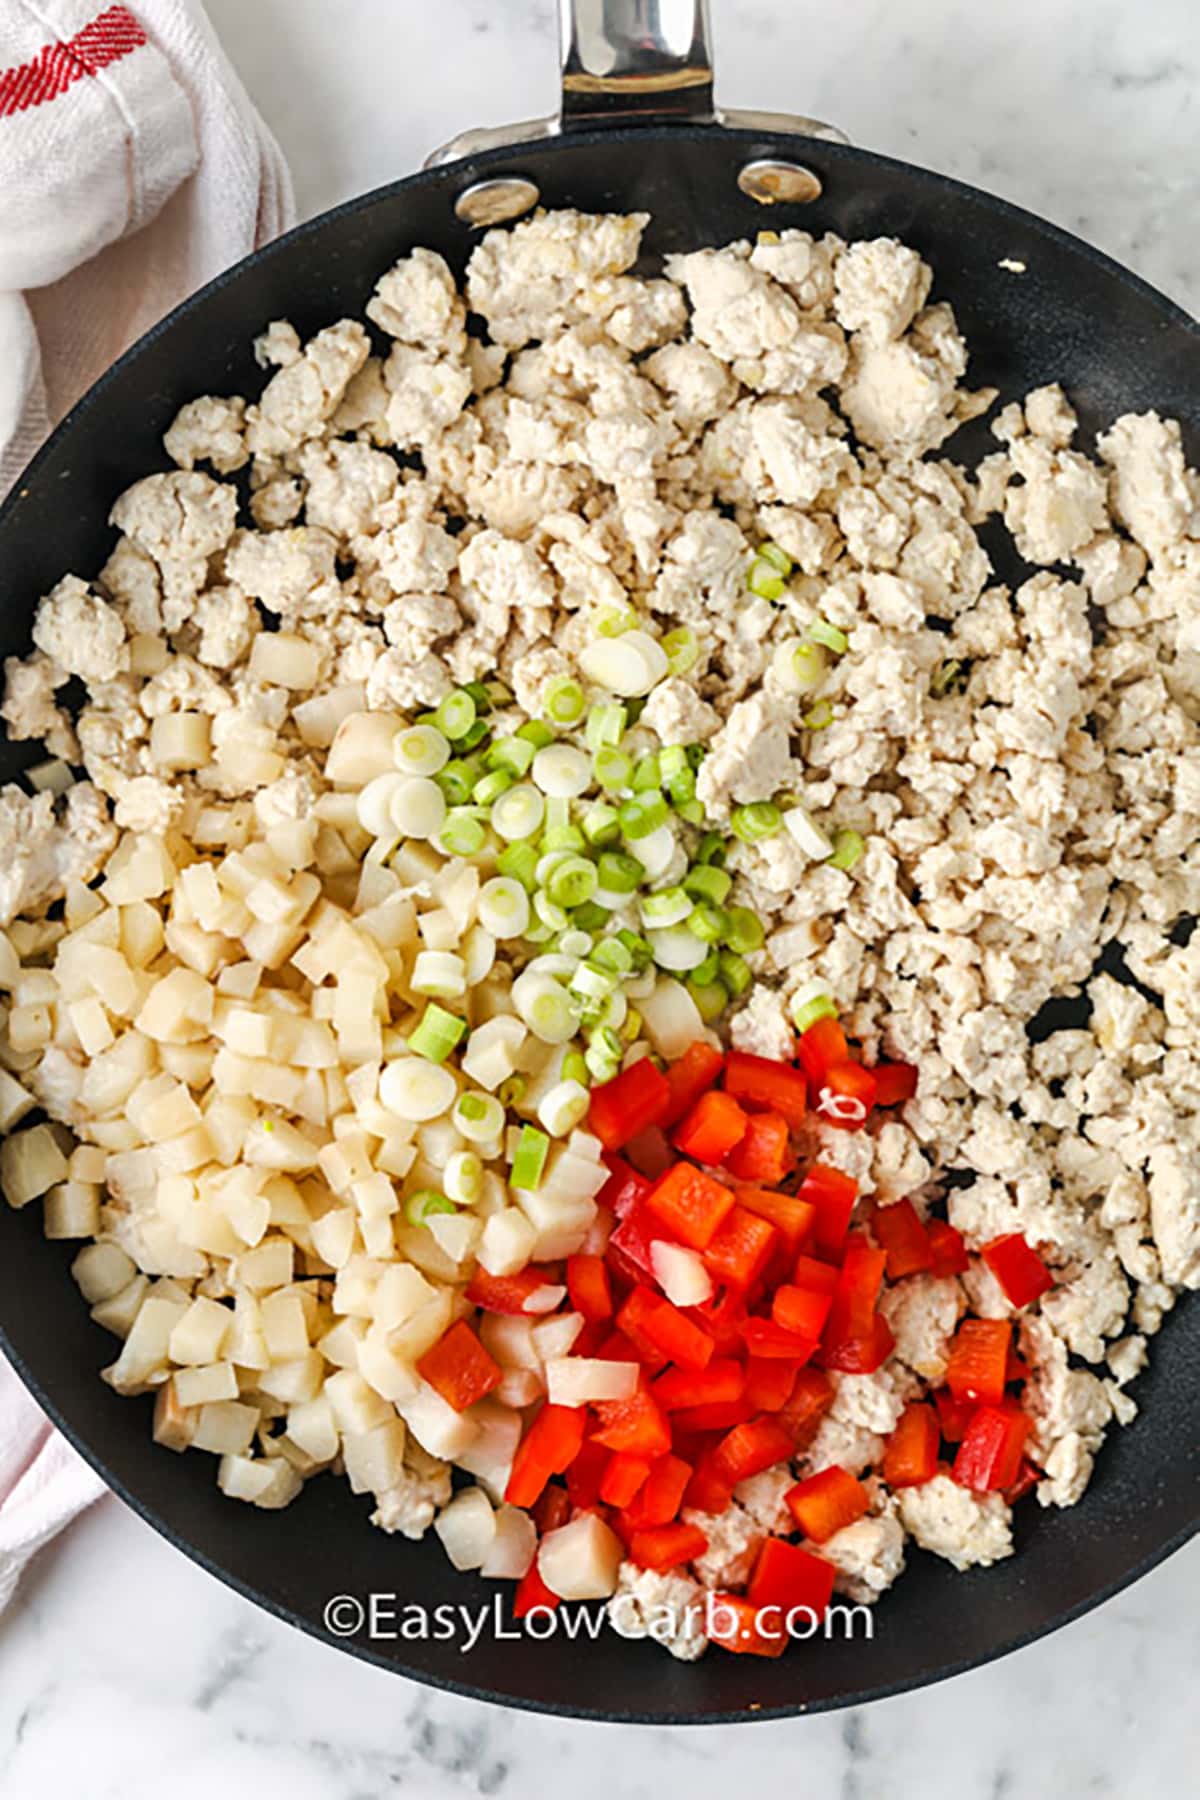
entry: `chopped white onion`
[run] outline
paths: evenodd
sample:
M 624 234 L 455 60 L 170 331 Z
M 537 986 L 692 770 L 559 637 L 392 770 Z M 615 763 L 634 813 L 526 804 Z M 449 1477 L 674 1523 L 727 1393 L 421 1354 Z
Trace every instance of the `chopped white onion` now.
M 790 835 L 799 847 L 814 860 L 823 860 L 833 853 L 833 844 L 826 834 L 813 821 L 802 806 L 794 806 L 783 814 L 783 822 Z
M 639 1374 L 638 1365 L 634 1362 L 569 1356 L 564 1358 L 548 1360 L 545 1366 L 548 1396 L 550 1403 L 573 1407 L 599 1402 L 624 1400 L 632 1397 L 637 1388 Z
M 650 1246 L 651 1263 L 655 1277 L 668 1300 L 680 1307 L 702 1304 L 712 1296 L 713 1282 L 698 1252 L 683 1246 L 661 1240 L 653 1240 Z

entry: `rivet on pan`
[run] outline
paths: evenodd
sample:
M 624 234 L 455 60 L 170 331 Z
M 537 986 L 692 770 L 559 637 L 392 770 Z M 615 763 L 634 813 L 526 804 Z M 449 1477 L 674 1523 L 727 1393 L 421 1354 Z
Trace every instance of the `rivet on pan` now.
M 540 198 L 539 187 L 533 182 L 523 177 L 503 177 L 480 181 L 465 189 L 455 201 L 455 213 L 460 220 L 474 227 L 494 226 L 520 217 L 534 206 Z
M 759 159 L 746 164 L 739 173 L 737 180 L 742 192 L 763 205 L 782 203 L 811 203 L 822 195 L 822 182 L 813 171 L 801 165 L 776 159 Z

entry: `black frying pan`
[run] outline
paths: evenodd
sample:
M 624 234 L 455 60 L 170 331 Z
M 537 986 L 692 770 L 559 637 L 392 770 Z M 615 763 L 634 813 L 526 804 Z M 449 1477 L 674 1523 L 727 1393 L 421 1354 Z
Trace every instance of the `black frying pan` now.
M 1177 306 L 1088 246 L 1025 212 L 941 176 L 754 117 L 713 122 L 701 0 L 578 0 L 568 58 L 567 129 L 528 128 L 517 143 L 482 149 L 351 202 L 299 228 L 210 285 L 151 332 L 78 405 L 28 470 L 0 515 L 0 652 L 26 654 L 34 603 L 65 572 L 98 569 L 113 539 L 105 518 L 115 496 L 135 478 L 165 465 L 160 437 L 180 403 L 202 392 L 256 393 L 262 382 L 249 343 L 267 321 L 285 315 L 305 334 L 347 313 L 359 316 L 378 274 L 414 245 L 434 246 L 461 270 L 476 237 L 454 208 L 473 183 L 519 176 L 535 184 L 544 205 L 649 210 L 648 254 L 725 242 L 769 225 L 835 230 L 847 238 L 893 234 L 916 246 L 936 270 L 935 296 L 951 299 L 973 352 L 972 376 L 1011 397 L 1060 378 L 1080 411 L 1087 438 L 1122 411 L 1157 406 L 1181 419 L 1200 450 L 1200 330 Z M 505 1588 L 452 1572 L 435 1537 L 417 1546 L 378 1534 L 343 1480 L 316 1480 L 285 1513 L 263 1514 L 219 1495 L 210 1458 L 172 1455 L 150 1441 L 150 1402 L 119 1399 L 96 1375 L 113 1358 L 113 1339 L 92 1324 L 68 1274 L 71 1247 L 43 1242 L 36 1206 L 17 1215 L 0 1206 L 0 1341 L 48 1412 L 119 1494 L 177 1546 L 240 1592 L 302 1628 L 420 1680 L 508 1704 L 599 1718 L 688 1722 L 775 1716 L 858 1703 L 960 1671 L 1036 1638 L 1100 1602 L 1184 1543 L 1196 1527 L 1196 1414 L 1191 1390 L 1200 1361 L 1200 1311 L 1182 1305 L 1155 1342 L 1152 1368 L 1134 1387 L 1142 1416 L 1108 1442 L 1084 1502 L 1065 1512 L 1018 1508 L 1018 1554 L 994 1569 L 962 1575 L 921 1552 L 877 1610 L 874 1640 L 799 1646 L 778 1662 L 713 1653 L 693 1666 L 605 1631 L 595 1643 L 497 1641 L 490 1633 L 465 1657 L 453 1643 L 330 1639 L 321 1616 L 330 1597 L 397 1591 L 406 1602 L 483 1604 Z M 803 164 L 808 180 L 777 170 L 772 178 L 820 196 L 766 212 L 738 187 L 748 163 Z M 2 746 L 0 779 L 10 779 L 39 754 L 33 746 Z M 966 457 L 974 447 L 964 433 L 949 449 Z

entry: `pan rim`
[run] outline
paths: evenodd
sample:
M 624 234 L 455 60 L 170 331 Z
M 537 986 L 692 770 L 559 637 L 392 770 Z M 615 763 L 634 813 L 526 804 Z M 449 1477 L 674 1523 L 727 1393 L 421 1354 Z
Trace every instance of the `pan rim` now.
M 985 204 L 1000 218 L 1067 249 L 1119 280 L 1158 310 L 1164 323 L 1183 328 L 1200 343 L 1200 321 L 1153 285 L 1086 240 L 1023 207 L 959 179 L 863 148 L 811 137 L 709 123 L 605 127 L 496 148 L 432 170 L 422 170 L 354 196 L 299 224 L 220 273 L 158 320 L 77 401 L 27 465 L 0 506 L 0 541 L 44 463 L 150 346 L 182 320 L 202 312 L 205 301 L 248 271 L 338 220 L 350 219 L 414 188 L 452 190 L 488 172 L 519 166 L 522 156 L 554 149 L 685 138 L 739 143 L 756 152 L 807 156 L 828 166 L 865 164 L 909 178 L 915 174 L 950 198 Z M 0 1317 L 0 1345 L 21 1380 L 64 1436 L 126 1506 L 197 1566 L 248 1601 L 328 1647 L 426 1686 L 504 1708 L 596 1723 L 693 1726 L 782 1720 L 841 1710 L 925 1688 L 1001 1659 L 1074 1622 L 1136 1582 L 1190 1541 L 1200 1528 L 1196 1521 L 1171 1534 L 1167 1541 L 1106 1584 L 1032 1629 L 1012 1635 L 985 1651 L 892 1682 L 791 1705 L 706 1712 L 618 1711 L 507 1694 L 419 1669 L 353 1639 L 333 1639 L 310 1619 L 218 1565 L 111 1472 L 105 1460 L 64 1417 L 23 1356 L 14 1349 Z

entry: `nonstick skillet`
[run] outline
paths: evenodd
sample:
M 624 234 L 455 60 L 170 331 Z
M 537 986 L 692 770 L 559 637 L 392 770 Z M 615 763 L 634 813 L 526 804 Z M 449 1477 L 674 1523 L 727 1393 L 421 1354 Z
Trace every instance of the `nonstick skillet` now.
M 106 519 L 113 498 L 134 479 L 165 465 L 161 436 L 181 402 L 205 392 L 256 393 L 263 380 L 249 345 L 266 321 L 286 315 L 305 334 L 363 306 L 379 273 L 415 245 L 433 246 L 461 271 L 482 224 L 513 217 L 532 205 L 649 211 L 648 258 L 790 225 L 854 238 L 893 234 L 918 248 L 936 271 L 935 297 L 951 300 L 972 351 L 972 381 L 998 385 L 1005 400 L 1055 378 L 1065 383 L 1089 437 L 1124 410 L 1156 407 L 1183 420 L 1194 461 L 1200 446 L 1200 329 L 1178 307 L 1095 250 L 1026 212 L 941 176 L 852 147 L 809 119 L 714 112 L 705 0 L 564 0 L 563 117 L 455 141 L 422 173 L 345 204 L 292 232 L 218 279 L 155 328 L 78 404 L 19 482 L 0 516 L 0 653 L 27 654 L 34 604 L 64 572 L 97 569 L 113 541 Z M 502 1703 L 595 1718 L 691 1722 L 778 1716 L 862 1702 L 966 1669 L 1040 1636 L 1099 1603 L 1181 1545 L 1197 1525 L 1195 1376 L 1200 1366 L 1200 1311 L 1182 1304 L 1153 1345 L 1152 1368 L 1135 1386 L 1141 1417 L 1110 1437 L 1085 1500 L 1065 1512 L 1018 1508 L 1018 1554 L 994 1569 L 962 1575 L 920 1552 L 876 1612 L 873 1639 L 799 1646 L 777 1662 L 712 1654 L 692 1666 L 604 1630 L 593 1643 L 483 1637 L 468 1655 L 457 1640 L 332 1635 L 322 1618 L 333 1596 L 396 1595 L 398 1605 L 491 1604 L 497 1584 L 454 1573 L 435 1537 L 415 1546 L 369 1527 L 369 1505 L 338 1480 L 314 1481 L 285 1513 L 264 1514 L 221 1497 L 207 1458 L 174 1456 L 151 1442 L 149 1402 L 118 1398 L 97 1376 L 112 1357 L 112 1339 L 91 1322 L 68 1274 L 71 1247 L 43 1241 L 36 1212 L 0 1210 L 0 1342 L 51 1416 L 122 1497 L 177 1546 L 243 1594 L 299 1627 L 413 1678 Z M 32 745 L 0 746 L 0 779 L 12 779 L 40 753 Z M 965 459 L 984 442 L 963 432 L 947 451 Z M 1061 1000 L 1047 1030 L 1081 1021 Z

